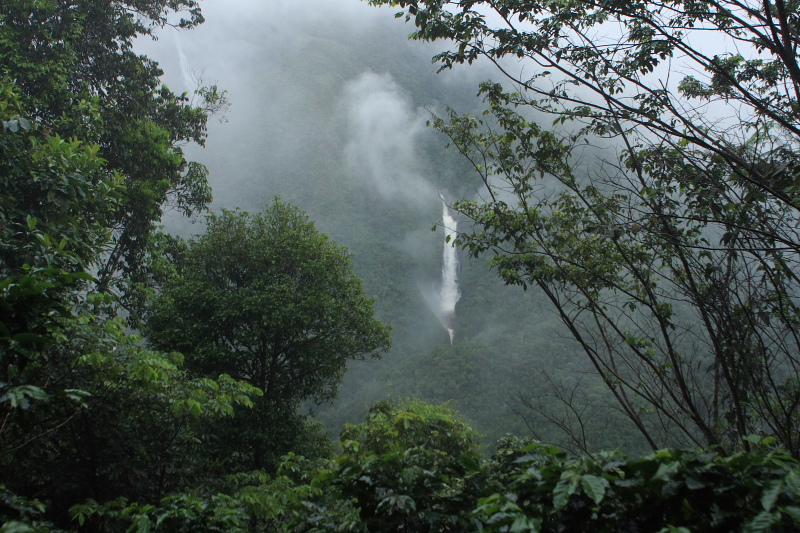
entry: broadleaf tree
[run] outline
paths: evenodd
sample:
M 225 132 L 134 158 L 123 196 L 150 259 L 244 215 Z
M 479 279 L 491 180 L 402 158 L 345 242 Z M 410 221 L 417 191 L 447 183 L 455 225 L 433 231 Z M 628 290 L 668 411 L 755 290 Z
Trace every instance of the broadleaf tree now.
M 194 2 L 47 2 L 11 0 L 0 5 L 0 120 L 0 360 L 3 366 L 0 375 L 0 471 L 4 486 L 4 500 L 35 498 L 30 505 L 58 527 L 68 527 L 68 508 L 87 499 L 125 497 L 154 502 L 167 492 L 197 480 L 196 463 L 186 459 L 197 440 L 191 432 L 213 419 L 232 414 L 234 405 L 249 405 L 259 390 L 225 376 L 190 379 L 181 367 L 182 355 L 152 352 L 117 319 L 118 300 L 105 291 L 122 270 L 127 277 L 141 266 L 140 251 L 122 244 L 126 231 L 140 245 L 146 243 L 166 197 L 160 193 L 137 197 L 137 191 L 156 183 L 165 194 L 182 194 L 192 209 L 204 207 L 192 191 L 208 196 L 203 172 L 190 188 L 189 166 L 176 143 L 204 135 L 207 109 L 187 105 L 187 98 L 158 88 L 160 72 L 155 63 L 131 51 L 132 38 L 164 24 L 171 10 L 190 6 L 192 22 L 178 23 L 186 28 L 202 20 Z M 14 518 L 4 513 L 9 530 L 27 530 L 37 519 L 24 512 Z M 153 152 L 165 154 L 173 166 L 159 167 Z M 146 172 L 132 171 L 131 164 L 154 163 Z M 143 126 L 137 139 L 135 124 Z M 134 228 L 127 220 L 143 222 Z
M 224 94 L 215 87 L 198 88 L 195 98 L 187 94 L 175 94 L 160 82 L 162 71 L 156 62 L 135 52 L 132 45 L 137 37 L 153 36 L 155 31 L 169 25 L 189 29 L 203 22 L 198 2 L 191 0 L 79 0 L 74 2 L 10 0 L 0 6 L 0 65 L 3 75 L 15 83 L 33 120 L 67 139 L 74 136 L 97 145 L 107 167 L 123 175 L 126 187 L 123 200 L 109 221 L 113 245 L 104 255 L 104 262 L 99 266 L 98 277 L 104 289 L 114 288 L 116 281 L 136 279 L 142 275 L 148 239 L 166 208 L 174 208 L 187 215 L 202 211 L 212 199 L 205 166 L 185 159 L 182 145 L 188 142 L 204 143 L 208 115 L 224 103 Z M 88 105 L 96 116 L 90 129 L 86 123 Z M 127 284 L 118 289 L 123 292 L 130 288 Z
M 69 402 L 69 388 L 60 377 L 66 376 L 77 355 L 62 349 L 78 325 L 79 308 L 89 299 L 85 293 L 91 289 L 91 267 L 102 253 L 109 234 L 107 223 L 121 200 L 123 189 L 121 176 L 106 170 L 95 146 L 45 133 L 29 114 L 15 85 L 2 80 L 0 84 L 0 159 L 0 344 L 0 412 L 6 422 L 0 429 L 0 443 L 7 457 L 10 448 L 33 439 L 33 432 L 42 433 L 63 422 L 52 405 L 44 407 L 51 412 L 42 420 L 35 415 L 40 404 L 56 398 L 67 403 L 73 412 L 82 402 Z M 94 211 L 92 219 L 81 216 L 88 207 Z
M 141 339 L 129 333 L 123 320 L 108 315 L 116 300 L 110 294 L 99 292 L 95 273 L 111 243 L 110 221 L 125 197 L 124 177 L 106 166 L 98 145 L 75 138 L 67 140 L 31 116 L 17 85 L 0 79 L 0 341 L 0 474 L 4 487 L 4 498 L 39 499 L 31 504 L 52 524 L 67 527 L 69 507 L 88 499 L 123 497 L 156 502 L 161 496 L 204 475 L 190 458 L 190 450 L 197 445 L 194 430 L 210 421 L 233 413 L 235 405 L 252 405 L 250 397 L 260 393 L 255 387 L 220 375 L 212 379 L 190 378 L 181 367 L 183 356 L 144 350 Z M 93 105 L 75 102 L 84 108 L 86 129 L 91 132 L 97 118 Z M 22 531 L 39 519 L 20 511 L 15 530 Z
M 390 329 L 375 318 L 371 300 L 365 296 L 360 280 L 355 276 L 347 250 L 328 240 L 298 208 L 276 200 L 261 213 L 255 214 L 230 210 L 208 218 L 207 233 L 187 242 L 175 241 L 166 255 L 170 260 L 161 270 L 163 283 L 147 310 L 145 332 L 152 345 L 158 349 L 179 351 L 185 355 L 188 369 L 200 376 L 214 376 L 225 373 L 256 386 L 264 392 L 253 410 L 232 421 L 231 434 L 249 449 L 237 468 L 266 468 L 297 443 L 300 420 L 296 412 L 300 403 L 308 399 L 324 401 L 334 397 L 348 360 L 380 357 L 390 346 Z M 221 460 L 235 460 L 225 454 L 230 451 L 222 442 Z
M 457 202 L 456 209 L 475 223 L 458 241 L 473 254 L 492 254 L 492 264 L 507 283 L 541 289 L 619 405 L 652 449 L 668 445 L 716 446 L 725 451 L 749 447 L 748 434 L 771 434 L 796 457 L 800 452 L 800 333 L 797 261 L 800 257 L 798 146 L 800 139 L 800 90 L 798 5 L 779 0 L 756 3 L 736 0 L 670 1 L 666 2 L 502 0 L 484 1 L 372 0 L 371 4 L 400 6 L 399 16 L 416 24 L 415 39 L 453 41 L 453 45 L 435 57 L 444 69 L 485 59 L 496 64 L 503 83 L 488 81 L 480 86 L 489 108 L 483 118 L 452 112 L 433 121 L 471 161 L 486 185 L 482 198 Z

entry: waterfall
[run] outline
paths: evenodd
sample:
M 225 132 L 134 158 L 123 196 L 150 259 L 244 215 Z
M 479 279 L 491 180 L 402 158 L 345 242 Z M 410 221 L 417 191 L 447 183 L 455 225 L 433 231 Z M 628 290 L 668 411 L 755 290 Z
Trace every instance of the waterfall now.
M 181 41 L 177 31 L 175 34 L 175 40 L 179 57 L 181 71 L 184 84 L 187 92 L 191 94 L 197 87 L 195 82 L 192 78 L 192 72 L 189 67 L 187 58 L 183 50 Z
M 461 296 L 458 277 L 459 263 L 458 250 L 454 243 L 457 233 L 457 223 L 450 213 L 448 206 L 441 195 L 443 206 L 443 224 L 445 231 L 445 239 L 443 251 L 442 278 L 440 292 L 440 301 L 441 309 L 440 320 L 449 334 L 451 345 L 454 338 L 454 321 L 456 304 Z

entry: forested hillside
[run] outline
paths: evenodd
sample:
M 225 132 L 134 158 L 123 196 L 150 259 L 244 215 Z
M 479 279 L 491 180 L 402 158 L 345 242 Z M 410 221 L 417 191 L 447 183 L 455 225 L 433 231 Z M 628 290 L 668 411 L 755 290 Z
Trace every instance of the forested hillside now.
M 391 9 L 380 10 L 356 3 L 320 2 L 300 9 L 286 1 L 268 7 L 242 1 L 221 7 L 209 2 L 205 11 L 209 20 L 194 32 L 165 31 L 157 43 L 140 43 L 168 67 L 167 78 L 172 87 L 187 85 L 182 69 L 223 85 L 232 104 L 223 123 L 211 120 L 208 147 L 192 154 L 209 166 L 216 207 L 259 210 L 276 195 L 308 212 L 320 229 L 351 251 L 355 270 L 374 299 L 378 316 L 393 327 L 393 350 L 379 361 L 353 364 L 334 405 L 312 406 L 334 438 L 344 423 L 360 422 L 373 402 L 389 397 L 400 399 L 413 397 L 452 404 L 491 442 L 507 433 L 528 435 L 532 426 L 540 437 L 562 444 L 570 442 L 548 421 L 519 401 L 523 397 L 550 395 L 549 379 L 574 385 L 574 377 L 562 376 L 562 369 L 589 369 L 557 317 L 537 291 L 525 293 L 506 287 L 486 266 L 486 258 L 472 260 L 461 253 L 461 298 L 457 305 L 454 347 L 432 308 L 440 287 L 444 231 L 430 228 L 442 222 L 441 193 L 449 203 L 479 194 L 480 178 L 456 150 L 445 148 L 450 140 L 425 124 L 448 106 L 478 114 L 484 106 L 476 94 L 479 82 L 490 75 L 489 65 L 476 65 L 474 70 L 438 74 L 430 59 L 437 48 L 406 39 L 410 29 L 395 21 Z M 625 423 L 608 408 L 602 383 L 587 375 L 579 381 L 598 411 L 592 419 L 594 447 L 621 447 L 632 451 L 645 449 L 633 432 L 625 439 L 602 438 L 609 422 Z M 166 227 L 185 235 L 196 233 L 202 228 L 172 217 Z
M 800 312 L 797 297 L 800 76 L 797 4 L 579 2 L 314 1 L 10 0 L 0 6 L 0 451 L 0 533 L 39 531 L 654 531 L 794 531 L 800 528 Z

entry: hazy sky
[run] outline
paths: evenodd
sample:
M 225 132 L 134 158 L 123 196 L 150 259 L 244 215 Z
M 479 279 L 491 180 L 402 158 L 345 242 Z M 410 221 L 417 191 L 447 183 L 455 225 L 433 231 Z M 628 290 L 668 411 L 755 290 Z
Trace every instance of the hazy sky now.
M 439 214 L 439 192 L 447 192 L 440 175 L 431 175 L 420 153 L 435 134 L 425 125 L 432 109 L 442 113 L 445 107 L 475 96 L 479 82 L 489 76 L 486 69 L 474 65 L 437 74 L 431 58 L 444 44 L 407 40 L 414 27 L 394 17 L 395 8 L 377 8 L 358 0 L 205 0 L 201 3 L 206 23 L 188 32 L 165 27 L 156 42 L 142 40 L 136 48 L 157 60 L 165 71 L 164 82 L 176 92 L 190 91 L 195 80 L 218 85 L 227 92 L 231 105 L 223 124 L 211 119 L 206 150 L 187 147 L 191 157 L 208 165 L 216 207 L 257 209 L 273 194 L 311 211 L 318 201 L 305 203 L 302 194 L 315 185 L 302 181 L 310 176 L 346 172 L 346 179 L 358 179 L 382 199 L 402 202 L 406 207 Z M 310 212 L 325 225 L 325 212 Z M 431 220 L 420 220 L 420 229 L 430 228 Z

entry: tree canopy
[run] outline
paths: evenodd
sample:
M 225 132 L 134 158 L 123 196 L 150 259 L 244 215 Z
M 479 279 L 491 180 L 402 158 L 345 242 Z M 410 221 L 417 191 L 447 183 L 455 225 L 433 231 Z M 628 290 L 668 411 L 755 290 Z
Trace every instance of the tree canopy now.
M 0 346 L 0 415 L 4 420 L 0 432 L 0 473 L 11 510 L 3 510 L 3 520 L 19 518 L 12 509 L 27 507 L 13 492 L 48 501 L 48 518 L 64 523 L 70 506 L 87 498 L 130 497 L 153 500 L 197 473 L 182 458 L 195 441 L 190 435 L 193 424 L 232 414 L 234 405 L 251 405 L 250 396 L 259 394 L 256 388 L 221 375 L 213 379 L 191 378 L 182 368 L 182 356 L 145 350 L 139 338 L 129 334 L 122 320 L 114 318 L 114 297 L 98 290 L 93 270 L 110 243 L 109 218 L 113 217 L 124 193 L 123 177 L 107 168 L 97 145 L 76 139 L 66 140 L 37 121 L 28 112 L 14 84 L 3 82 L 0 92 L 0 157 Z M 87 127 L 92 128 L 93 114 L 86 112 Z
M 197 440 L 191 434 L 197 425 L 232 414 L 234 405 L 249 405 L 259 389 L 226 376 L 193 379 L 182 368 L 182 355 L 148 351 L 119 318 L 119 300 L 106 291 L 120 273 L 130 282 L 134 270 L 143 268 L 141 256 L 168 193 L 186 186 L 189 166 L 176 143 L 203 136 L 206 110 L 188 106 L 186 99 L 160 87 L 158 65 L 131 50 L 132 38 L 164 23 L 173 9 L 192 8 L 191 25 L 202 20 L 194 2 L 50 2 L 10 1 L 0 6 L 0 120 L 0 381 L 0 475 L 3 485 L 3 530 L 29 531 L 26 522 L 47 508 L 47 519 L 66 525 L 69 507 L 88 498 L 130 497 L 152 501 L 198 473 L 184 457 Z M 165 153 L 173 166 L 160 167 L 150 151 Z M 143 173 L 131 168 L 133 161 L 157 163 Z M 157 184 L 162 193 L 137 197 L 137 192 Z M 137 243 L 135 248 L 123 244 L 125 233 Z M 139 145 L 131 145 L 135 129 L 140 128 Z M 207 193 L 204 175 L 195 184 Z
M 149 234 L 168 205 L 188 215 L 204 209 L 212 199 L 205 167 L 185 159 L 181 145 L 187 142 L 204 143 L 209 111 L 225 97 L 215 87 L 199 88 L 201 105 L 194 105 L 187 94 L 174 94 L 160 82 L 161 70 L 156 62 L 133 51 L 133 41 L 171 23 L 175 13 L 185 14 L 173 24 L 185 29 L 204 22 L 197 3 L 193 0 L 151 0 L 141 1 L 115 0 L 63 2 L 9 0 L 0 9 L 0 67 L 5 78 L 15 84 L 32 120 L 66 139 L 75 136 L 86 142 L 96 143 L 108 169 L 122 174 L 126 186 L 121 201 L 107 223 L 113 231 L 111 252 L 104 255 L 98 278 L 109 289 L 118 273 L 128 279 L 140 277 Z M 87 113 L 96 118 L 88 122 Z
M 459 242 L 474 254 L 492 253 L 494 267 L 507 283 L 541 288 L 621 407 L 653 449 L 667 445 L 713 445 L 728 450 L 750 445 L 742 438 L 751 433 L 775 435 L 794 455 L 800 453 L 799 323 L 797 262 L 800 249 L 797 156 L 800 137 L 797 5 L 783 2 L 697 2 L 399 1 L 376 0 L 370 3 L 398 5 L 418 29 L 411 37 L 427 40 L 450 39 L 455 45 L 435 57 L 444 69 L 486 58 L 497 66 L 507 85 L 487 81 L 481 88 L 489 107 L 484 119 L 453 113 L 433 121 L 471 161 L 485 183 L 486 200 L 457 202 L 456 208 L 475 222 L 473 231 L 460 235 Z
M 348 360 L 378 357 L 390 347 L 390 329 L 375 318 L 371 300 L 364 295 L 360 280 L 354 275 L 348 254 L 344 249 L 329 241 L 299 209 L 276 199 L 264 212 L 253 215 L 239 211 L 225 211 L 220 215 L 209 215 L 206 233 L 188 242 L 173 246 L 167 275 L 147 314 L 145 331 L 151 343 L 159 349 L 180 351 L 187 356 L 187 368 L 200 376 L 215 376 L 223 373 L 248 382 L 264 391 L 255 412 L 260 424 L 253 442 L 261 442 L 267 429 L 276 432 L 282 417 L 290 419 L 299 403 L 307 399 L 330 400 L 334 397 Z M 256 459 L 257 467 L 263 467 L 262 459 Z

